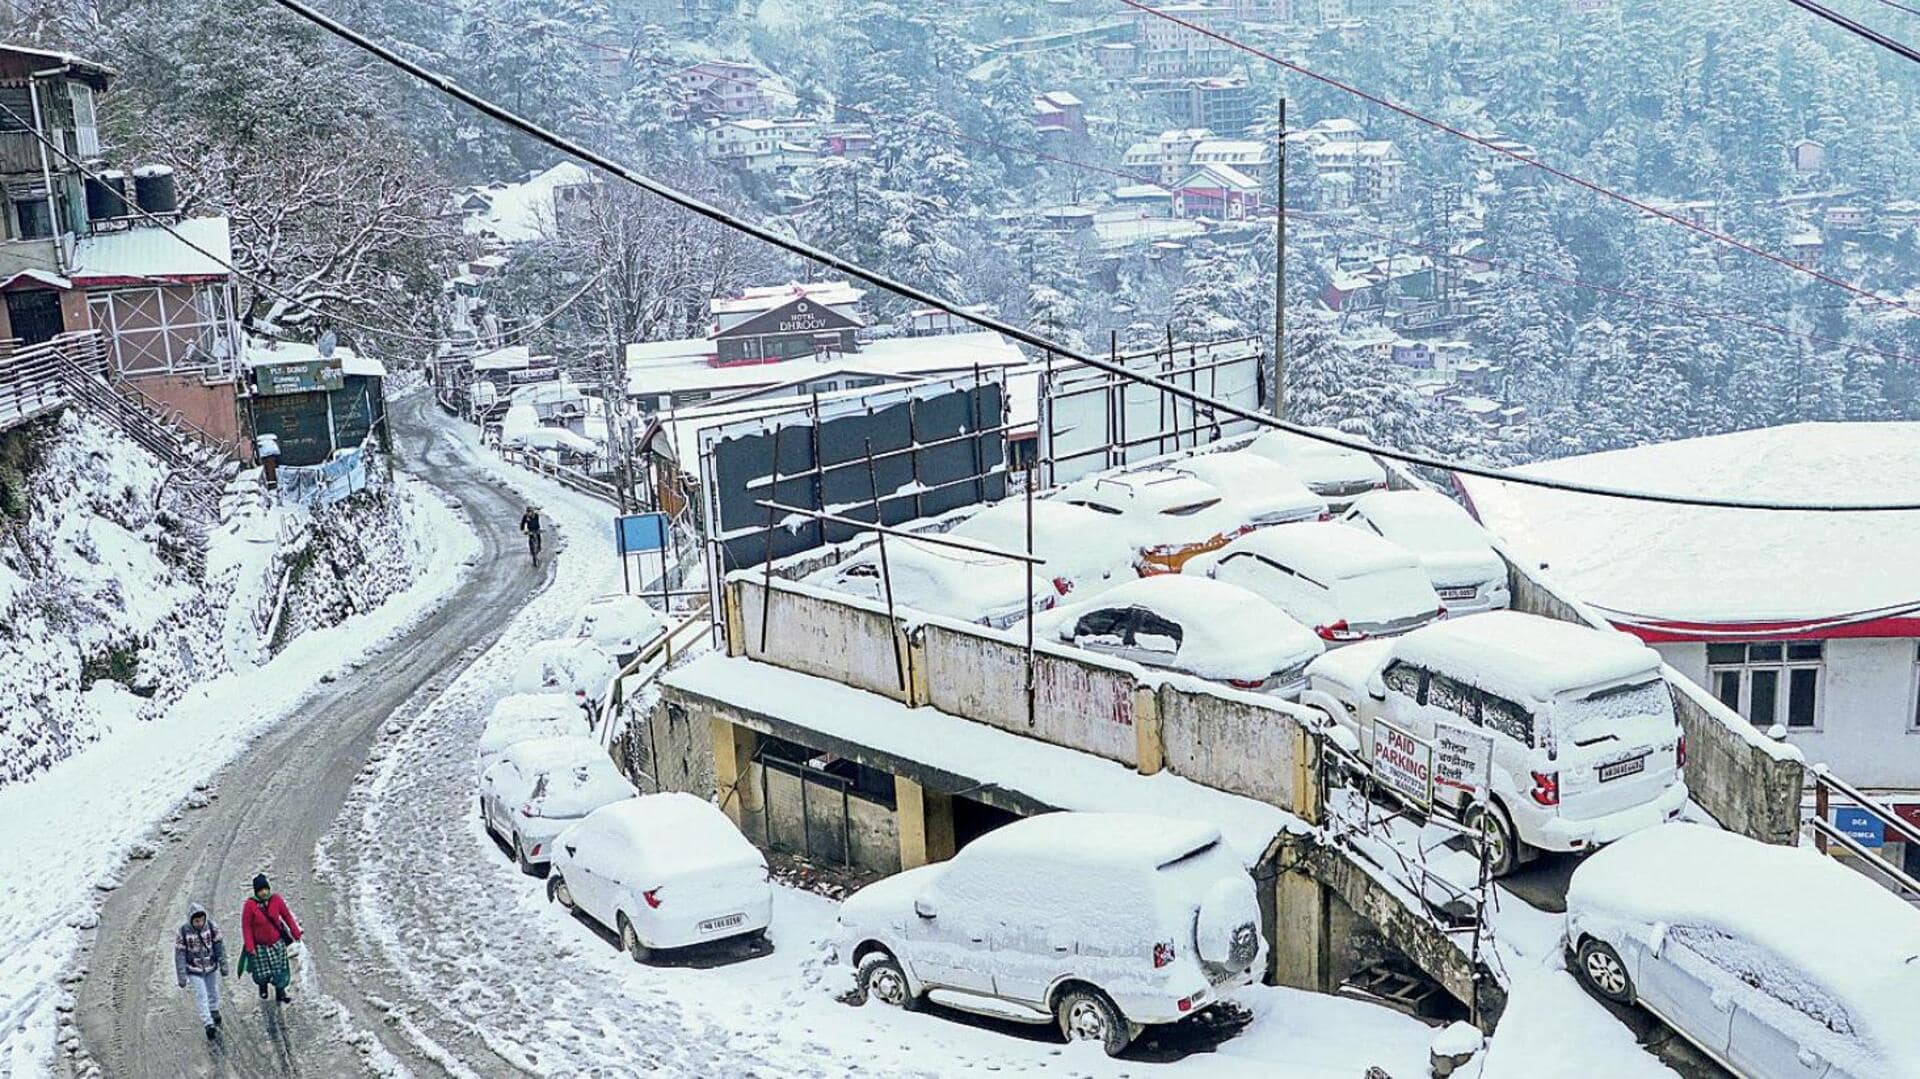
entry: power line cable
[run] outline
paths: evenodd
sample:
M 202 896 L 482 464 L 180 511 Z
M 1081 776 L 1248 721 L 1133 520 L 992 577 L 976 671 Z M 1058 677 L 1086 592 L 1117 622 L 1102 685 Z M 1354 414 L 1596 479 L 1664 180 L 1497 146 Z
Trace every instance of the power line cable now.
M 148 223 L 162 228 L 185 246 L 227 270 L 236 277 L 267 293 L 317 315 L 331 323 L 336 323 L 372 334 L 411 342 L 435 345 L 457 345 L 474 343 L 464 339 L 433 337 L 382 328 L 323 310 L 242 270 L 231 261 L 217 254 L 183 234 L 172 223 L 140 206 L 134 198 L 123 195 L 119 197 L 122 204 Z M 12 108 L 0 101 L 0 112 L 87 179 L 104 184 L 104 180 L 55 141 L 48 138 Z M 590 278 L 582 288 L 562 301 L 560 305 L 529 325 L 515 328 L 514 334 L 530 333 L 551 322 L 587 293 L 608 271 L 603 269 Z
M 1920 316 L 1920 311 L 1742 240 L 1717 231 L 1613 189 L 1427 115 L 1412 108 L 1285 59 L 1280 56 L 1138 0 L 1118 0 L 1121 4 L 1214 40 L 1428 126 L 1632 208 L 1679 225 L 1715 241 L 1905 313 Z
M 1786 0 L 1791 4 L 1880 47 L 1896 54 L 1911 62 L 1920 63 L 1920 51 L 1812 0 Z
M 1763 500 L 1718 498 L 1608 487 L 1516 473 L 1378 446 L 1338 433 L 1290 423 L 1133 370 L 1117 362 L 1061 346 L 1029 330 L 965 309 L 962 305 L 870 269 L 854 261 L 736 215 L 658 181 L 529 120 L 374 41 L 299 0 L 274 0 L 280 7 L 515 130 L 696 215 L 915 302 L 1033 347 L 1210 409 L 1215 413 L 1325 444 L 1374 455 L 1400 463 L 1563 492 L 1674 505 L 1787 512 L 1920 512 L 1920 503 L 1791 503 Z
M 1894 0 L 1873 0 L 1875 2 L 1892 9 L 1900 11 L 1911 15 L 1920 16 L 1920 8 L 1912 7 Z
M 1728 321 L 1810 343 L 1861 351 L 1905 362 L 1920 363 L 1920 357 L 1784 327 L 1738 309 L 1719 308 L 1660 297 L 1620 287 L 1522 267 L 1514 263 L 1481 256 L 1466 256 L 1303 211 L 1279 210 L 1289 217 L 1301 217 L 1326 227 L 1458 262 L 1482 262 L 1515 274 Z M 908 117 L 847 105 L 784 88 L 767 88 L 758 81 L 714 73 L 712 80 L 769 91 L 799 103 L 806 102 L 999 150 L 1133 182 L 1161 186 L 1159 179 L 1034 148 L 1021 147 Z M 686 66 L 674 62 L 633 55 L 628 50 L 579 35 L 549 29 L 548 35 L 574 41 L 604 54 L 624 56 L 628 61 L 678 71 Z M 456 13 L 494 25 L 506 25 L 503 21 L 476 13 L 465 12 L 436 0 L 411 0 L 420 5 Z

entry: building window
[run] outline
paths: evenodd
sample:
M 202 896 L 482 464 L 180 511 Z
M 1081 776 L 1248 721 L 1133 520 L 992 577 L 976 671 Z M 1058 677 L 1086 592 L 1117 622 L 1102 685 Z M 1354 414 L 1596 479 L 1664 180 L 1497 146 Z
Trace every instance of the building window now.
M 1715 697 L 1763 729 L 1779 724 L 1790 730 L 1816 730 L 1820 728 L 1820 687 L 1823 669 L 1823 641 L 1771 641 L 1743 643 L 1712 643 L 1708 645 L 1709 682 Z

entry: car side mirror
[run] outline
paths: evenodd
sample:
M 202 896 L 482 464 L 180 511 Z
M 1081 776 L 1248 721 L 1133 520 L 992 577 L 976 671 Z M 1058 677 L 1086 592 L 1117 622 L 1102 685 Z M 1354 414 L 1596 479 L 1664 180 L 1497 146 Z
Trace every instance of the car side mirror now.
M 1368 694 L 1370 698 L 1376 702 L 1384 702 L 1386 699 L 1385 687 L 1369 685 L 1368 690 Z
M 914 909 L 917 916 L 924 919 L 932 919 L 937 917 L 937 905 L 932 899 L 921 897 L 915 900 Z

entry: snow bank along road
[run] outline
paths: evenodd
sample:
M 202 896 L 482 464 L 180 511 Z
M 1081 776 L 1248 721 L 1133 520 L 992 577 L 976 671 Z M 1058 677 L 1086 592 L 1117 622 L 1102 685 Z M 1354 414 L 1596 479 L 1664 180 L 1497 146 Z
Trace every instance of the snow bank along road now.
M 402 462 L 459 500 L 481 543 L 478 569 L 441 606 L 356 671 L 324 685 L 221 774 L 210 806 L 183 816 L 179 842 L 161 844 L 156 858 L 134 864 L 104 907 L 77 1007 L 84 1047 L 107 1075 L 349 1075 L 380 1067 L 438 1072 L 404 1037 L 392 1037 L 386 1017 L 367 1002 L 378 995 L 351 963 L 337 961 L 346 921 L 339 898 L 317 883 L 312 851 L 338 814 L 382 727 L 417 696 L 426 696 L 504 630 L 511 612 L 544 582 L 529 564 L 517 526 L 520 500 L 497 488 L 473 457 L 448 444 L 426 394 L 417 394 L 393 408 Z M 205 902 L 228 939 L 230 960 L 239 958 L 238 912 L 253 873 L 267 871 L 308 930 L 310 958 L 294 988 L 297 1001 L 284 1012 L 264 1011 L 250 980 L 226 979 L 225 1037 L 211 1049 L 200 1034 L 185 992 L 176 988 L 168 942 L 191 901 Z M 368 1031 L 380 1031 L 391 1048 L 376 1045 Z

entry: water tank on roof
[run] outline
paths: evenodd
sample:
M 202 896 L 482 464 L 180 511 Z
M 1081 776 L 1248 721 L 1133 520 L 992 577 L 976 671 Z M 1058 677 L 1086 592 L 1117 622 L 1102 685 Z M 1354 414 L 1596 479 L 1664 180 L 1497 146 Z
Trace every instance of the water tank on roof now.
M 88 177 L 85 182 L 87 214 L 89 220 L 104 220 L 132 215 L 132 208 L 128 205 L 127 174 L 119 170 L 107 170 Z
M 140 208 L 150 214 L 163 215 L 177 213 L 178 203 L 173 169 L 167 166 L 155 164 L 139 167 L 134 172 L 135 198 Z

